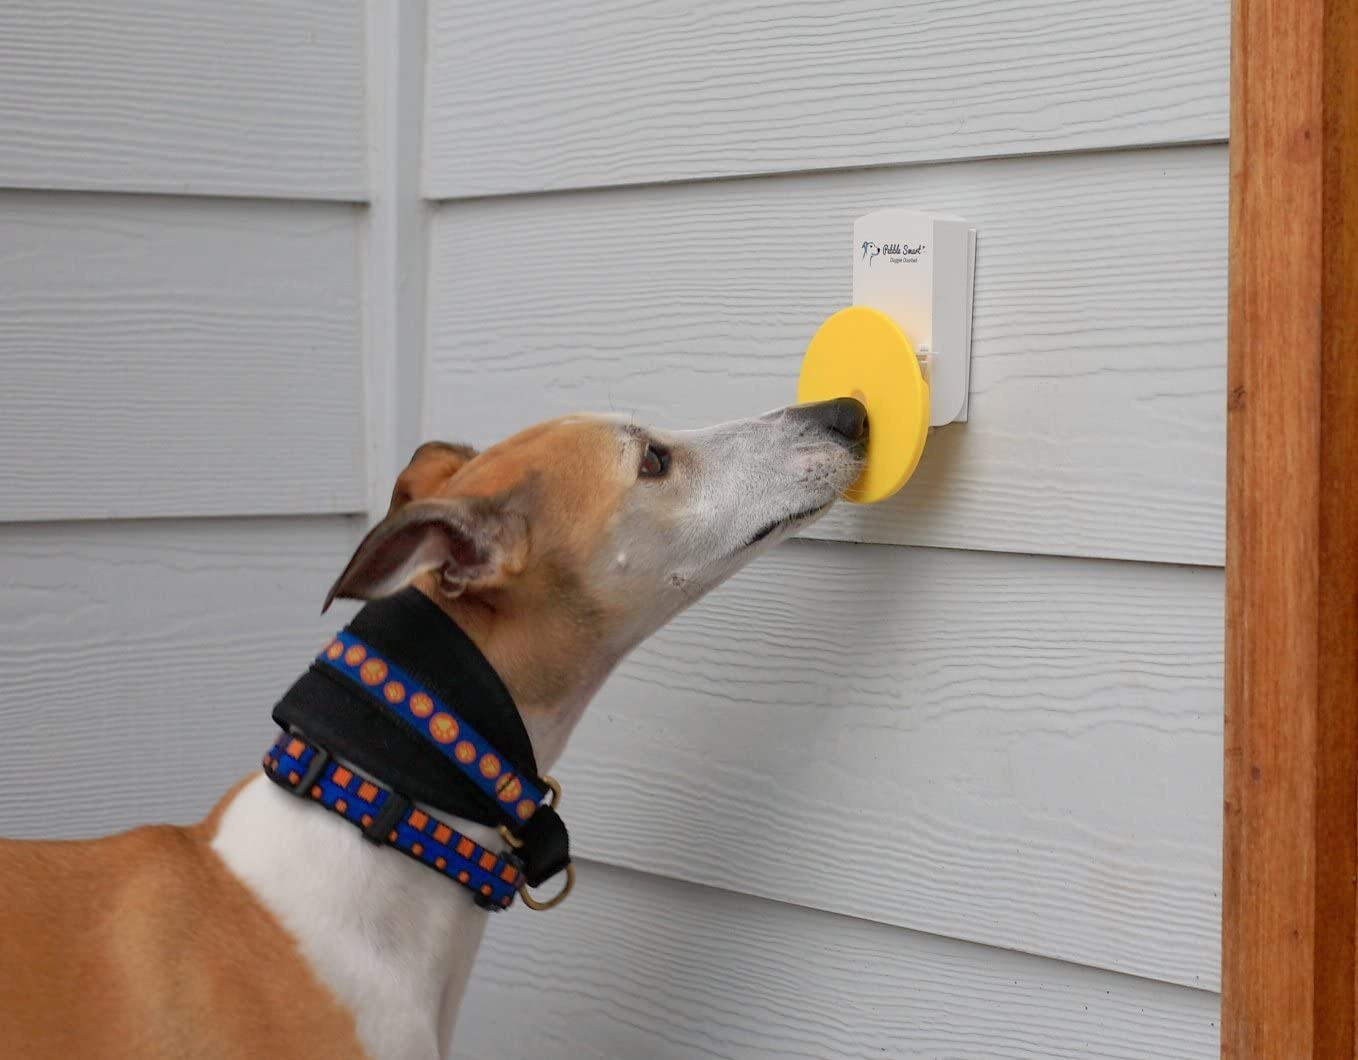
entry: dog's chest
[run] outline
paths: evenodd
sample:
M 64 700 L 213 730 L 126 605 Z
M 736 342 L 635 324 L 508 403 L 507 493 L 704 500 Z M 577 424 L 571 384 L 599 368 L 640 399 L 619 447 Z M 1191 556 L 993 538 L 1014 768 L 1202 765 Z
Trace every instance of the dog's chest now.
M 354 1015 L 361 1041 L 372 1056 L 383 1058 L 437 1058 L 447 1050 L 457 1010 L 488 915 L 443 879 L 393 850 L 372 845 L 341 820 L 287 795 L 261 775 L 243 788 L 225 812 L 211 846 L 290 933 L 317 976 Z

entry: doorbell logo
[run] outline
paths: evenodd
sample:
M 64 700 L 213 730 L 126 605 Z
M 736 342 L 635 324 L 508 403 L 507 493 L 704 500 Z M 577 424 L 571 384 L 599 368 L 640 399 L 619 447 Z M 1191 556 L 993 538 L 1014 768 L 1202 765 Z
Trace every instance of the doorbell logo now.
M 926 248 L 925 244 L 879 243 L 864 240 L 861 246 L 862 257 L 871 267 L 879 256 L 886 256 L 889 262 L 893 264 L 917 262 Z

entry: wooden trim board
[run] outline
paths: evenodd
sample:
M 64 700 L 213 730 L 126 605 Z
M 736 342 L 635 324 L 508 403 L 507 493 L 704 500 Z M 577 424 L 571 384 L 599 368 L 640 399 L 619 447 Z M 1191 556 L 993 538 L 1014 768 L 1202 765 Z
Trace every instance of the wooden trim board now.
M 1228 1058 L 1354 1057 L 1355 1046 L 1355 877 L 1358 873 L 1358 424 L 1358 62 L 1358 5 L 1349 0 L 1236 0 L 1233 23 L 1226 596 L 1227 600 L 1222 1052 Z

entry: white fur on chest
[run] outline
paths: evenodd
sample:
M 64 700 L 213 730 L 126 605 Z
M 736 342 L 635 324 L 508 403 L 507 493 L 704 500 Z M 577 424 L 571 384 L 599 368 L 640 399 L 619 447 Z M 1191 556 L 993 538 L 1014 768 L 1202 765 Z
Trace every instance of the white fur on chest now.
M 226 809 L 211 847 L 280 921 L 320 979 L 355 1016 L 359 1036 L 371 1056 L 380 1060 L 426 1060 L 446 1054 L 459 1004 L 488 916 L 461 887 L 395 851 L 364 840 L 357 829 L 313 804 L 296 799 L 261 775 L 247 784 Z M 490 828 L 449 820 L 479 842 L 494 843 Z

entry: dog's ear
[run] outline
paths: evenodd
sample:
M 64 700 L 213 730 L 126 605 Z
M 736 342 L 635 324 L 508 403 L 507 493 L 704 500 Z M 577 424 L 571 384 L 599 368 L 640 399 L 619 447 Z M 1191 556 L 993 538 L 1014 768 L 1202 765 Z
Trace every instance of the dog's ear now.
M 392 594 L 409 584 L 418 574 L 438 570 L 440 591 L 451 597 L 501 586 L 525 568 L 528 546 L 527 522 L 523 515 L 512 509 L 507 496 L 487 498 L 428 499 L 411 501 L 396 508 L 364 537 L 345 569 L 328 592 L 323 611 L 337 598 L 370 600 Z
M 388 511 L 388 517 L 408 503 L 435 496 L 468 463 L 478 454 L 473 447 L 430 440 L 416 449 L 407 466 L 398 477 L 392 493 Z

